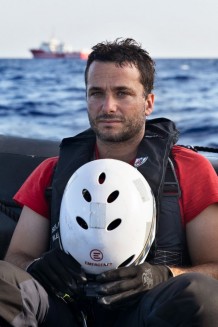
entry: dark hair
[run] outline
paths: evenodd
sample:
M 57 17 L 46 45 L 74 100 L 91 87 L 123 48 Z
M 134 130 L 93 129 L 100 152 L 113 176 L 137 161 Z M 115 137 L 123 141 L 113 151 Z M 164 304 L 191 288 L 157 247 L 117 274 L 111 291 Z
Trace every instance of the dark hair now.
M 145 92 L 146 94 L 151 93 L 154 85 L 155 66 L 155 62 L 151 58 L 146 50 L 142 49 L 141 45 L 137 43 L 134 39 L 128 38 L 125 39 L 119 38 L 112 42 L 106 41 L 93 46 L 92 51 L 89 55 L 87 61 L 85 72 L 85 82 L 87 86 L 87 79 L 89 68 L 92 62 L 96 61 L 107 62 L 113 62 L 121 67 L 128 63 L 133 65 L 138 68 L 141 76 L 140 81 L 144 87 Z

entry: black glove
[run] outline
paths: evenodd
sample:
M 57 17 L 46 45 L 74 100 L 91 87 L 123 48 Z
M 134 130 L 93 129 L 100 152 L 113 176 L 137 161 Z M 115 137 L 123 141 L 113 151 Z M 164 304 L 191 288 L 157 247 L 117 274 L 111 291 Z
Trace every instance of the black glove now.
M 114 270 L 108 271 L 101 274 L 96 277 L 96 281 L 100 284 L 96 290 L 99 297 L 98 302 L 106 308 L 111 309 L 121 308 L 126 306 L 131 305 L 139 299 L 142 293 L 151 289 L 160 283 L 168 280 L 172 275 L 171 270 L 167 266 L 161 265 L 152 265 L 146 262 L 139 265 L 119 268 Z
M 87 282 L 85 273 L 82 271 L 81 266 L 73 257 L 59 249 L 55 249 L 45 253 L 42 257 L 36 260 L 27 268 L 27 272 L 31 274 L 35 279 L 39 281 L 42 286 L 49 292 L 51 292 L 65 300 L 66 302 L 80 295 L 81 285 Z

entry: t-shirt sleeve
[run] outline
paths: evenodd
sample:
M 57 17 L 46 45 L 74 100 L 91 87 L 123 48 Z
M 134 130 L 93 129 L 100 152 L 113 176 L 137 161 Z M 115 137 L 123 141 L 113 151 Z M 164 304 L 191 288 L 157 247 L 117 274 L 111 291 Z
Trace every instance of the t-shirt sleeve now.
M 46 198 L 45 192 L 48 186 L 50 185 L 53 174 L 53 171 L 59 157 L 53 157 L 47 159 L 40 164 L 30 175 L 15 195 L 14 199 L 21 207 L 26 206 L 46 218 L 50 218 L 50 211 L 49 204 Z
M 200 154 L 195 152 L 192 150 L 177 146 L 175 146 L 173 150 L 173 154 L 176 164 L 176 170 L 177 174 L 180 184 L 182 195 L 180 203 L 184 221 L 185 224 L 193 219 L 211 204 L 218 203 L 218 177 L 212 165 L 207 158 Z

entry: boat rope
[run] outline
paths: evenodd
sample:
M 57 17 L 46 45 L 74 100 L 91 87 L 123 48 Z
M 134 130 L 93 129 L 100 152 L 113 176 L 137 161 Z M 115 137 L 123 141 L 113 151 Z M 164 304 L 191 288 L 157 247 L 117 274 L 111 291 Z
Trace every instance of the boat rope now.
M 185 145 L 179 144 L 179 146 L 190 149 L 196 152 L 203 152 L 218 153 L 218 147 L 215 148 L 215 147 L 198 146 L 186 145 Z
M 0 211 L 11 218 L 16 222 L 18 221 L 20 215 L 16 212 L 10 208 L 6 206 L 6 205 L 1 202 L 0 203 Z
M 197 150 L 197 151 L 201 151 L 214 153 L 218 153 L 218 148 L 209 147 L 201 146 L 194 146 L 193 148 Z

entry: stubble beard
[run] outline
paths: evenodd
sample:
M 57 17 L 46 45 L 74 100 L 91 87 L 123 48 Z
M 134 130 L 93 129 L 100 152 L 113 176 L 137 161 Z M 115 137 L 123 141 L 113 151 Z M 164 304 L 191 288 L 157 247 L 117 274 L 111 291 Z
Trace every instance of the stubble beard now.
M 88 116 L 90 124 L 90 125 L 99 140 L 106 143 L 111 143 L 115 142 L 117 143 L 121 142 L 125 142 L 135 138 L 136 136 L 140 134 L 143 129 L 144 131 L 145 121 L 144 115 L 136 119 L 130 121 L 123 118 L 122 119 L 123 127 L 120 131 L 116 132 L 115 132 L 109 127 L 108 129 L 104 128 L 105 129 L 100 129 L 98 126 L 98 122 L 99 118 L 94 119 L 90 117 L 89 113 Z M 104 115 L 104 118 L 109 119 L 113 119 L 118 117 L 116 116 L 117 117 L 110 115 Z

